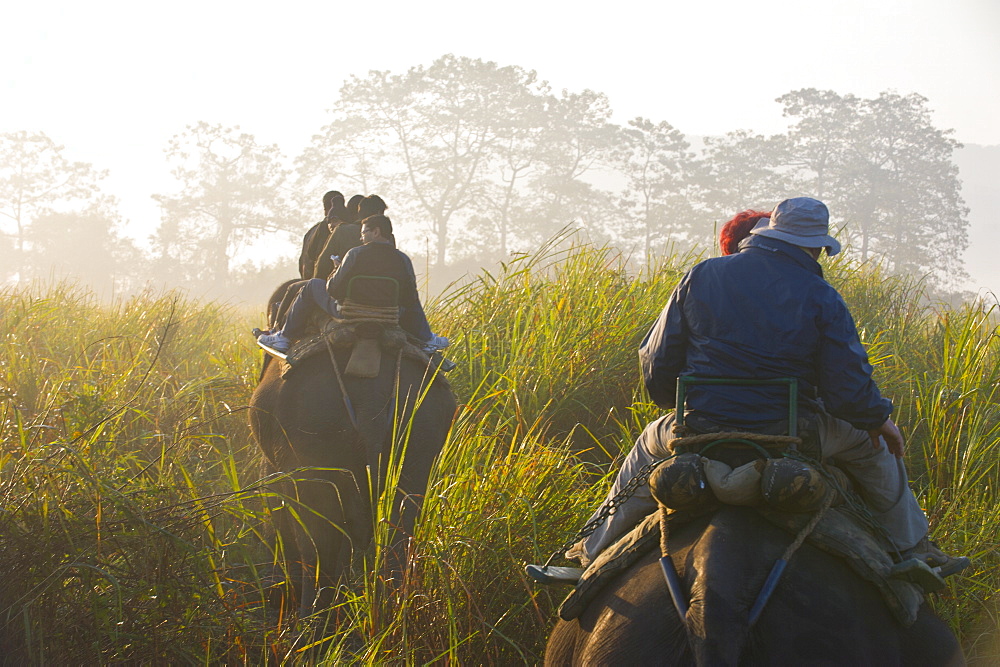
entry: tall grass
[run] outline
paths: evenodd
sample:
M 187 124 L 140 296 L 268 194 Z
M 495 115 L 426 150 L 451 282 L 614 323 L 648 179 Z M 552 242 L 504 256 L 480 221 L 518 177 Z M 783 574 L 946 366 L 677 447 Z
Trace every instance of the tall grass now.
M 485 429 L 523 433 L 541 428 L 557 439 L 573 432 L 597 453 L 591 459 L 606 460 L 619 454 L 615 419 L 637 400 L 639 388 L 636 351 L 643 336 L 694 257 L 689 255 L 659 257 L 634 276 L 629 273 L 629 258 L 609 246 L 580 248 L 569 235 L 557 237 L 535 254 L 517 256 L 496 274 L 485 273 L 435 304 L 443 329 L 459 343 L 451 356 L 463 365 L 455 383 L 461 395 L 492 398 L 478 403 L 480 424 Z
M 216 498 L 239 489 L 247 464 L 255 458 L 244 415 L 238 413 L 252 385 L 250 350 L 237 342 L 233 311 L 217 306 L 191 303 L 176 295 L 144 295 L 106 308 L 83 290 L 58 284 L 46 290 L 6 291 L 0 298 L 6 337 L 0 356 L 0 503 L 0 566 L 6 574 L 0 585 L 0 642 L 9 661 L 89 664 L 116 661 L 200 661 L 208 644 L 217 640 L 221 656 L 232 650 L 225 635 L 241 625 L 240 610 L 230 603 L 219 551 L 225 546 L 231 559 L 247 545 L 226 540 L 246 528 L 246 518 L 220 508 Z
M 453 338 L 450 356 L 461 364 L 451 378 L 462 407 L 432 476 L 399 593 L 391 595 L 370 555 L 333 613 L 304 618 L 269 604 L 269 592 L 283 581 L 268 535 L 268 480 L 260 480 L 260 458 L 249 434 L 244 407 L 256 382 L 259 357 L 246 330 L 262 316 L 173 294 L 147 294 L 104 307 L 83 289 L 62 285 L 0 293 L 6 343 L 0 352 L 0 565 L 9 575 L 0 582 L 0 645 L 11 663 L 206 662 L 533 664 L 539 662 L 563 590 L 534 587 L 523 574 L 523 563 L 542 561 L 575 531 L 607 490 L 615 458 L 657 412 L 641 395 L 635 348 L 693 256 L 664 257 L 633 273 L 628 260 L 609 248 L 578 245 L 563 237 L 533 256 L 524 256 L 447 294 L 430 309 L 434 328 Z M 973 573 L 954 580 L 935 606 L 954 626 L 975 663 L 1000 660 L 997 629 L 1000 562 L 998 555 L 998 363 L 996 310 L 988 304 L 930 305 L 918 282 L 894 278 L 872 267 L 835 262 L 826 271 L 847 299 L 909 444 L 908 460 L 916 489 L 942 547 L 976 557 Z M 377 502 L 376 529 L 384 536 L 392 500 Z

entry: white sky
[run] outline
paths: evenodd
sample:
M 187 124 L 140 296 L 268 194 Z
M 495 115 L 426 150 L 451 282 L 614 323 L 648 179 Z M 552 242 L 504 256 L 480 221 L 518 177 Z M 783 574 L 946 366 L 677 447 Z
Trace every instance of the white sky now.
M 1 1 L 0 6 L 0 131 L 41 130 L 66 147 L 70 157 L 112 172 L 103 189 L 119 197 L 132 234 L 145 237 L 158 223 L 158 210 L 148 194 L 173 190 L 162 150 L 171 136 L 200 120 L 238 126 L 294 157 L 325 122 L 325 113 L 346 77 L 379 68 L 399 72 L 450 53 L 533 69 L 556 89 L 593 89 L 608 94 L 619 122 L 638 115 L 669 122 L 686 134 L 709 135 L 744 128 L 769 133 L 785 129 L 776 96 L 806 86 L 871 97 L 886 89 L 926 96 L 938 127 L 955 128 L 958 141 L 1000 145 L 1000 0 L 838 0 L 820 3 L 797 0 L 558 2 L 508 0 L 488 4 L 463 1 L 249 2 L 172 0 L 168 2 Z

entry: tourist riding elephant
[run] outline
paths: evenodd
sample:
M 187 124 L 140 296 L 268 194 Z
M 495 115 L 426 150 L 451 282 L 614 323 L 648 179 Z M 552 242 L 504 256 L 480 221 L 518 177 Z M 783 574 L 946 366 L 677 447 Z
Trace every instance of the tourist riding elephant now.
M 892 614 L 875 586 L 861 579 L 844 562 L 806 543 L 793 554 L 783 575 L 755 625 L 748 629 L 749 611 L 775 561 L 781 557 L 793 538 L 747 507 L 724 506 L 712 515 L 676 528 L 670 535 L 670 544 L 683 595 L 689 599 L 685 626 L 672 602 L 656 550 L 611 581 L 574 621 L 559 621 L 550 636 L 545 659 L 546 665 L 965 665 L 958 642 L 946 624 L 923 603 L 913 625 L 905 628 Z
M 301 586 L 296 586 L 303 608 L 329 605 L 335 585 L 342 582 L 355 554 L 367 549 L 373 539 L 373 502 L 393 472 L 389 460 L 403 458 L 388 524 L 395 530 L 389 539 L 390 563 L 401 559 L 401 546 L 413 531 L 433 462 L 444 444 L 457 404 L 446 379 L 417 356 L 385 351 L 376 377 L 352 377 L 345 374 L 350 348 L 336 350 L 338 372 L 334 368 L 327 349 L 301 360 L 283 377 L 284 364 L 270 358 L 250 402 L 250 426 L 265 456 L 267 468 L 281 481 L 272 486 L 284 499 L 275 517 L 288 565 L 296 575 L 301 567 Z M 378 481 L 372 494 L 369 479 Z M 342 381 L 348 397 L 340 390 Z

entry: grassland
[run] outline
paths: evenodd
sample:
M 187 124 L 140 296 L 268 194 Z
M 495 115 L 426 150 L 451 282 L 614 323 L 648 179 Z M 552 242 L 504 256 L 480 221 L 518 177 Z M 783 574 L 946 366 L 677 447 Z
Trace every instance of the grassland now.
M 450 356 L 461 364 L 451 377 L 462 407 L 431 482 L 401 598 L 383 597 L 376 577 L 362 573 L 331 621 L 261 613 L 271 554 L 258 457 L 244 414 L 261 359 L 247 331 L 264 316 L 174 293 L 149 293 L 104 305 L 84 288 L 65 284 L 0 292 L 0 572 L 0 654 L 10 663 L 401 663 L 518 664 L 539 662 L 562 592 L 532 587 L 523 574 L 523 563 L 542 561 L 578 527 L 607 490 L 610 460 L 629 447 L 643 424 L 658 413 L 641 395 L 635 349 L 692 257 L 672 256 L 654 260 L 635 274 L 612 249 L 555 244 L 451 291 L 429 308 L 434 329 L 452 337 Z M 930 305 L 919 282 L 884 275 L 876 268 L 828 261 L 827 274 L 849 301 L 885 393 L 893 399 L 909 442 L 908 459 L 914 486 L 943 548 L 975 557 L 975 570 L 953 583 L 933 604 L 954 627 L 974 664 L 1000 661 L 1000 533 L 996 516 L 1000 507 L 1000 348 L 995 304 Z

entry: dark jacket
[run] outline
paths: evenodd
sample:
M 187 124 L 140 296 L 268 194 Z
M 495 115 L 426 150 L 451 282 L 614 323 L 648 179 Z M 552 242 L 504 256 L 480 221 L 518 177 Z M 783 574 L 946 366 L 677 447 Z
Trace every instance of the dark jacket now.
M 405 308 L 413 308 L 419 304 L 415 274 L 410 258 L 390 244 L 374 242 L 353 248 L 346 252 L 341 265 L 327 283 L 327 292 L 342 305 L 347 296 L 351 278 L 361 275 L 393 278 L 397 281 L 399 288 L 398 305 Z M 376 295 L 366 288 L 364 292 L 352 295 L 354 299 L 370 305 L 384 305 L 385 299 L 380 289 Z
M 827 412 L 865 431 L 879 427 L 892 412 L 892 402 L 882 397 L 871 375 L 872 369 L 847 306 L 835 289 L 824 280 L 819 264 L 799 248 L 778 240 L 753 235 L 737 254 L 709 259 L 693 267 L 675 289 L 661 315 L 643 340 L 639 353 L 645 384 L 653 400 L 663 408 L 674 407 L 678 374 L 722 378 L 798 378 L 800 416 L 814 414 L 818 409 L 813 397 L 820 396 Z M 779 386 L 747 387 L 704 385 L 689 388 L 687 410 L 718 425 L 744 430 L 760 430 L 787 419 L 787 389 Z
M 336 256 L 343 260 L 350 249 L 361 245 L 360 231 L 361 227 L 360 223 L 338 222 L 333 228 L 326 240 L 325 246 L 315 259 L 314 277 L 326 279 L 333 275 L 334 267 L 332 256 Z
M 326 220 L 323 220 L 311 227 L 306 233 L 303 238 L 302 250 L 300 254 L 299 263 L 300 276 L 304 279 L 309 279 L 315 277 L 314 268 L 319 254 L 330 235 L 330 231 Z

